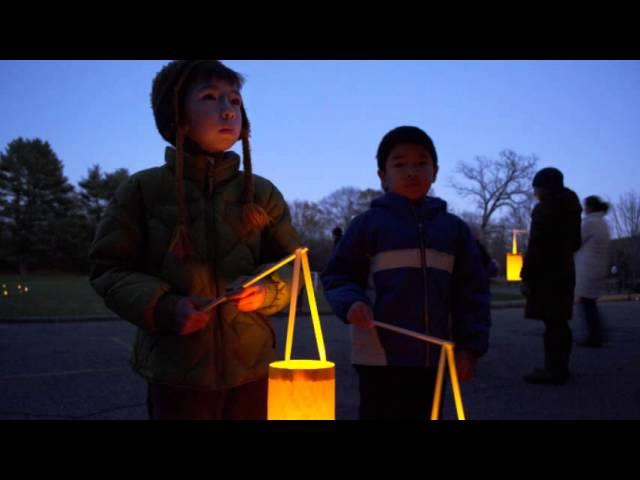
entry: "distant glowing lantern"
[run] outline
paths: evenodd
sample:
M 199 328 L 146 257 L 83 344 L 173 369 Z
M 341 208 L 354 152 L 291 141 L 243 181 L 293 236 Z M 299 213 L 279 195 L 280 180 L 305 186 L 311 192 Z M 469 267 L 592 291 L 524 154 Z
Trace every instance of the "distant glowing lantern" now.
M 523 265 L 523 258 L 521 254 L 511 254 L 507 253 L 507 281 L 515 282 L 521 281 L 520 273 Z
M 523 257 L 517 250 L 517 246 L 516 233 L 521 232 L 526 232 L 526 230 L 513 229 L 512 249 L 512 253 L 507 253 L 507 281 L 516 282 L 521 280 L 520 274 L 523 264 Z

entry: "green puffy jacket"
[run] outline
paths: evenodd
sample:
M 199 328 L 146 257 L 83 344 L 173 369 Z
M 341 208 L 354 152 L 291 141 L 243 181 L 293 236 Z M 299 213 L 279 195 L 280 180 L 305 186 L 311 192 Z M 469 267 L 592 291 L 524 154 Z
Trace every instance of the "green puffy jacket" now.
M 150 382 L 196 389 L 215 390 L 237 386 L 266 377 L 269 363 L 275 359 L 275 335 L 268 316 L 287 306 L 290 298 L 291 268 L 283 268 L 265 279 L 266 299 L 262 308 L 253 312 L 239 312 L 232 303 L 224 303 L 211 312 L 211 320 L 205 328 L 188 336 L 180 336 L 175 333 L 175 305 L 184 296 L 213 298 L 225 293 L 228 286 L 263 269 L 266 265 L 290 254 L 299 246 L 298 237 L 291 224 L 288 208 L 280 192 L 266 179 L 255 176 L 255 202 L 268 213 L 271 223 L 261 232 L 245 235 L 241 230 L 243 177 L 239 170 L 240 157 L 231 151 L 218 159 L 185 155 L 185 196 L 189 217 L 189 226 L 195 254 L 187 261 L 178 259 L 168 252 L 177 219 L 175 179 L 175 149 L 167 148 L 165 165 L 133 174 L 117 191 L 98 228 L 89 256 L 91 264 L 91 283 L 110 309 L 122 318 L 139 327 L 131 360 L 132 368 Z

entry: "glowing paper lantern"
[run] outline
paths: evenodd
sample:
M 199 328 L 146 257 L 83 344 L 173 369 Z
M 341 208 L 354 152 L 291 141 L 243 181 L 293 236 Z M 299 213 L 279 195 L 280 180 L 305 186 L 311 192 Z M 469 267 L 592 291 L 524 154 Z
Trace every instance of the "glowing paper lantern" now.
M 523 264 L 523 256 L 517 252 L 517 247 L 516 232 L 526 232 L 526 230 L 518 230 L 514 229 L 513 232 L 512 249 L 512 253 L 507 253 L 506 257 L 507 263 L 507 281 L 516 282 L 522 280 L 520 275 Z
M 326 354 L 313 285 L 307 254 L 308 248 L 299 248 L 291 255 L 257 276 L 242 284 L 242 288 L 247 288 L 294 260 L 292 291 L 289 314 L 284 361 L 272 362 L 269 367 L 268 394 L 268 406 L 267 419 L 272 420 L 335 420 L 335 364 L 326 360 Z M 300 280 L 300 269 L 304 276 L 304 283 L 313 324 L 315 337 L 320 360 L 291 360 L 291 353 Z
M 507 280 L 513 282 L 521 281 L 520 273 L 523 265 L 523 258 L 521 254 L 511 254 L 507 253 Z
M 268 401 L 267 419 L 272 420 L 335 420 L 335 364 L 326 360 L 326 354 L 307 254 L 307 248 L 300 248 L 289 261 L 294 260 L 293 282 L 285 349 L 285 360 L 272 363 L 269 368 Z M 313 324 L 320 360 L 291 360 L 291 354 L 296 311 L 301 268 L 304 276 L 304 283 Z

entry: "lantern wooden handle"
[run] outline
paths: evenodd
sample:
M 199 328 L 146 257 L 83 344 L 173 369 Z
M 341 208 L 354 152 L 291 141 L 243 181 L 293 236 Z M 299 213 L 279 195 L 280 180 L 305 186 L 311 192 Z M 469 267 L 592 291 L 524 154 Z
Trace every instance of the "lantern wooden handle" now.
M 422 334 L 406 329 L 398 327 L 388 324 L 382 322 L 374 321 L 374 325 L 383 328 L 399 333 L 430 343 L 436 344 L 444 347 L 448 345 L 453 347 L 454 343 L 449 341 L 443 340 L 436 337 L 429 336 Z

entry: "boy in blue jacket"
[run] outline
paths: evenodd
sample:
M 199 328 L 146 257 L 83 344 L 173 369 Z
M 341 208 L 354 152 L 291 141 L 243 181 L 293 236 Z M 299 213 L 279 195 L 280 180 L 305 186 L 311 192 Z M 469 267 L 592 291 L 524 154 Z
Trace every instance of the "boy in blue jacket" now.
M 352 362 L 359 378 L 360 403 L 359 419 L 428 419 L 431 411 L 440 347 L 373 325 L 374 320 L 439 338 L 456 342 L 456 362 L 460 379 L 464 381 L 472 377 L 477 358 L 487 352 L 490 323 L 490 297 L 487 279 L 478 247 L 466 223 L 446 210 L 446 201 L 426 195 L 438 173 L 438 158 L 432 139 L 418 127 L 402 126 L 387 133 L 380 143 L 377 154 L 378 174 L 386 193 L 372 202 L 369 210 L 354 218 L 321 276 L 326 297 L 336 315 L 352 327 Z

